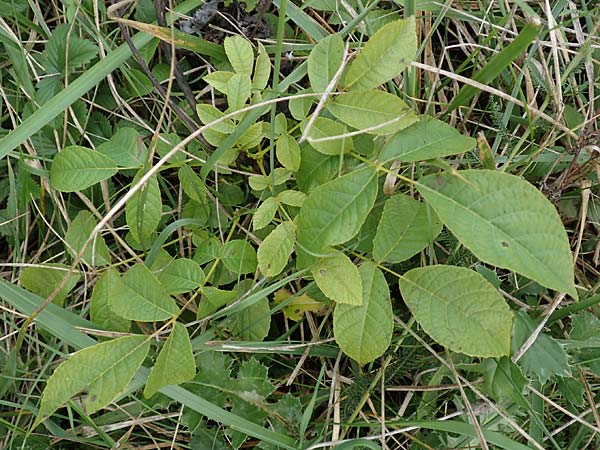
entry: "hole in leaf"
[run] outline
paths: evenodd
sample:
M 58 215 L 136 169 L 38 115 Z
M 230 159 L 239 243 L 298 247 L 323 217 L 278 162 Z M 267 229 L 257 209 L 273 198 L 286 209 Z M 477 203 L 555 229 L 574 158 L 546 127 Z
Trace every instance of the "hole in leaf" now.
M 501 246 L 507 248 L 505 247 L 509 247 L 509 244 L 507 242 L 503 241 L 501 242 Z

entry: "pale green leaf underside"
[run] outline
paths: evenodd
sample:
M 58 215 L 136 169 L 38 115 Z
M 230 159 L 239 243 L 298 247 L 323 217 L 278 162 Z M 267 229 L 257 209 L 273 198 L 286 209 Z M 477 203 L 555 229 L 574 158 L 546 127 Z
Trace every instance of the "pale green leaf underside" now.
M 336 256 L 319 259 L 311 270 L 316 283 L 319 288 L 327 297 L 336 302 L 352 305 L 361 305 L 363 301 L 362 294 L 362 284 L 359 272 L 356 267 L 346 255 L 340 252 L 336 252 Z
M 277 200 L 273 197 L 269 197 L 258 207 L 253 216 L 253 230 L 259 230 L 263 228 L 271 222 L 275 216 L 278 206 Z
M 50 172 L 50 181 L 52 186 L 56 189 L 63 192 L 69 192 L 80 191 L 112 176 L 117 172 L 117 165 L 112 159 L 100 153 L 84 147 L 78 146 L 72 146 L 62 149 L 55 157 Z
M 370 362 L 382 355 L 390 345 L 393 331 L 393 315 L 388 286 L 383 273 L 370 261 L 358 267 L 362 283 L 362 305 L 358 306 L 343 304 L 338 304 L 335 309 L 333 318 L 334 334 L 336 341 L 344 353 L 351 357 L 361 364 Z
M 373 256 L 376 261 L 381 262 L 399 263 L 413 256 L 426 247 L 441 231 L 442 225 L 435 213 L 424 204 L 401 193 L 390 198 L 386 201 L 373 243 Z
M 428 116 L 423 116 L 420 121 L 396 133 L 383 147 L 379 160 L 383 162 L 395 159 L 406 162 L 414 162 L 443 157 L 466 152 L 474 148 L 477 140 L 461 134 L 451 126 L 441 121 Z
M 238 35 L 230 37 L 227 37 L 224 41 L 224 48 L 227 56 L 235 72 L 240 74 L 244 74 L 251 77 L 254 63 L 254 53 L 251 45 L 249 41 Z
M 377 172 L 372 168 L 363 168 L 350 173 L 317 187 L 304 202 L 297 217 L 298 237 L 299 243 L 306 248 L 319 252 L 324 247 L 343 243 L 349 240 L 357 234 L 373 206 L 378 191 Z
M 533 186 L 519 177 L 500 172 L 485 170 L 468 170 L 458 172 L 458 176 L 447 173 L 427 176 L 416 187 L 446 225 L 467 248 L 480 259 L 490 264 L 520 273 L 546 287 L 577 297 L 574 282 L 574 268 L 568 238 L 558 214 L 550 202 Z
M 168 385 L 176 385 L 190 380 L 194 377 L 196 369 L 195 361 L 189 336 L 185 327 L 176 321 L 169 337 L 162 348 L 158 356 L 147 381 L 144 391 L 144 396 L 148 398 L 152 397 L 161 387 Z
M 400 278 L 400 289 L 404 300 L 417 321 L 432 338 L 449 349 L 471 356 L 484 357 L 497 357 L 508 355 L 510 351 L 510 338 L 513 316 L 510 309 L 496 289 L 478 273 L 462 267 L 439 265 L 413 269 Z
M 91 414 L 103 408 L 116 398 L 120 392 L 124 391 L 142 363 L 149 349 L 150 339 L 145 336 L 127 336 L 95 345 L 76 352 L 58 367 L 49 379 L 43 394 L 37 422 L 49 416 L 57 409 L 78 393 L 87 393 L 82 402 L 83 409 L 87 414 Z
M 270 277 L 278 275 L 285 267 L 292 252 L 295 239 L 295 226 L 293 222 L 283 222 L 274 229 L 263 241 L 260 245 L 257 253 L 258 265 L 261 271 L 265 276 Z
M 395 21 L 381 27 L 368 41 L 350 66 L 344 79 L 344 84 L 347 89 L 362 90 L 370 90 L 388 81 L 402 72 L 415 57 L 417 47 L 415 19 L 412 15 L 409 19 Z
M 337 96 L 333 102 L 328 105 L 328 110 L 341 121 L 357 129 L 371 134 L 384 135 L 393 133 L 408 127 L 419 120 L 417 115 L 411 111 L 407 104 L 395 95 L 382 91 L 375 90 L 363 92 L 350 92 Z
M 113 287 L 109 305 L 112 311 L 122 317 L 131 320 L 145 322 L 155 322 L 169 319 L 178 313 L 178 307 L 151 271 L 144 264 L 135 264 Z
M 317 93 L 325 92 L 328 85 L 341 65 L 343 59 L 344 49 L 344 44 L 342 38 L 336 34 L 331 34 L 317 43 L 309 55 L 307 71 L 311 86 L 313 91 Z

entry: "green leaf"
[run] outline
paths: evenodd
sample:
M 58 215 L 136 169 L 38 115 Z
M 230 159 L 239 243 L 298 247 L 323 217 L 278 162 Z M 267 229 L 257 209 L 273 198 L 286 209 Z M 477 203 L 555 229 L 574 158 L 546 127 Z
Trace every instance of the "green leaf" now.
M 298 188 L 302 191 L 307 193 L 311 191 L 335 177 L 339 167 L 339 158 L 324 155 L 314 149 L 309 145 L 303 145 L 301 148 L 301 160 L 300 167 L 296 175 L 296 180 Z
M 281 192 L 277 195 L 277 199 L 283 204 L 295 207 L 301 207 L 308 196 L 302 192 L 293 190 L 287 190 Z
M 182 294 L 194 290 L 204 283 L 205 275 L 200 265 L 191 259 L 183 258 L 178 258 L 169 264 L 159 273 L 158 278 L 159 282 L 165 287 L 169 294 L 174 295 Z
M 308 58 L 308 75 L 312 89 L 315 93 L 320 93 L 324 92 L 338 70 L 342 63 L 344 54 L 344 44 L 342 38 L 337 34 L 331 34 L 320 41 L 315 45 Z
M 227 91 L 228 111 L 237 111 L 243 107 L 250 96 L 251 92 L 251 81 L 249 75 L 240 73 L 235 73 L 229 80 L 227 84 Z
M 117 167 L 115 162 L 110 158 L 102 154 L 87 148 L 79 146 L 69 146 L 60 151 L 55 157 L 50 170 L 50 184 L 56 189 L 63 192 L 69 192 L 80 191 L 112 176 L 117 172 Z
M 227 57 L 235 72 L 239 74 L 246 74 L 249 78 L 252 74 L 252 70 L 254 63 L 254 53 L 251 45 L 249 41 L 238 35 L 225 38 L 224 43 L 224 47 Z
M 485 387 L 497 402 L 511 401 L 519 405 L 523 408 L 527 408 L 529 404 L 524 400 L 523 393 L 528 383 L 527 379 L 522 373 L 519 367 L 512 363 L 509 357 L 503 357 L 499 359 L 491 358 L 485 359 L 482 363 L 485 373 Z
M 82 401 L 83 410 L 88 414 L 92 414 L 106 406 L 125 390 L 147 355 L 150 345 L 150 338 L 145 336 L 126 336 L 111 341 L 105 342 L 86 348 L 75 353 L 59 366 L 48 380 L 46 387 L 42 395 L 40 410 L 33 428 L 77 394 L 82 393 L 86 394 Z
M 196 104 L 196 111 L 202 123 L 205 125 L 221 118 L 225 115 L 222 112 L 213 106 L 209 104 Z M 235 129 L 235 125 L 231 119 L 227 119 L 211 126 L 210 129 L 221 133 L 228 134 L 233 133 Z
M 358 270 L 360 274 L 362 285 L 362 305 L 358 306 L 343 304 L 337 305 L 334 312 L 333 321 L 335 339 L 341 350 L 361 364 L 371 362 L 384 353 L 390 345 L 393 331 L 393 315 L 389 289 L 383 273 L 371 261 L 361 265 Z
M 212 286 L 205 286 L 203 289 L 203 296 L 198 306 L 197 319 L 201 319 L 215 312 L 220 308 L 233 301 L 238 297 L 238 291 L 236 290 L 228 291 L 219 289 Z
M 399 263 L 415 255 L 427 246 L 441 231 L 442 225 L 435 213 L 424 204 L 401 193 L 390 198 L 386 201 L 373 243 L 373 257 L 378 262 Z
M 244 274 L 254 272 L 257 266 L 257 257 L 255 249 L 251 244 L 244 240 L 233 240 L 226 243 L 223 247 L 221 257 L 224 264 L 227 268 L 236 274 Z
M 543 384 L 547 383 L 553 376 L 564 377 L 571 377 L 572 375 L 569 357 L 565 350 L 558 341 L 546 333 L 542 332 L 537 337 L 534 343 L 523 355 L 518 364 L 528 376 L 535 377 Z M 533 320 L 523 313 L 517 311 L 512 346 L 513 352 L 516 352 L 531 335 L 538 324 L 538 321 Z
M 258 230 L 262 229 L 272 221 L 276 213 L 278 208 L 278 203 L 275 197 L 269 197 L 257 208 L 253 216 L 253 229 Z
M 155 174 L 137 191 L 133 195 L 126 203 L 126 221 L 135 240 L 145 248 L 151 245 L 151 238 L 153 234 L 157 229 L 162 212 L 161 193 L 157 177 Z M 143 168 L 135 177 L 131 186 L 135 185 L 144 174 Z
M 379 161 L 384 162 L 395 159 L 406 162 L 414 162 L 443 157 L 466 152 L 474 148 L 476 144 L 476 140 L 461 134 L 451 126 L 441 121 L 428 116 L 422 116 L 419 121 L 407 128 L 395 134 L 382 149 Z
M 41 296 L 44 299 L 50 296 L 62 281 L 69 271 L 69 267 L 61 264 L 46 264 L 42 267 L 38 266 L 34 267 L 26 267 L 21 271 L 19 279 L 21 285 L 30 291 Z M 68 294 L 75 287 L 81 276 L 77 273 L 71 273 L 66 284 L 58 293 L 52 302 L 56 304 L 62 305 Z
M 558 214 L 550 202 L 533 186 L 519 177 L 500 172 L 485 170 L 468 170 L 458 172 L 458 176 L 446 173 L 424 177 L 416 187 L 454 235 L 476 256 L 487 263 L 518 272 L 546 287 L 578 297 L 574 284 L 574 269 L 568 238 Z
M 92 214 L 82 209 L 71 223 L 65 236 L 65 241 L 67 250 L 74 258 L 80 252 L 84 244 L 92 233 L 97 223 Z M 92 267 L 106 265 L 110 263 L 110 257 L 109 250 L 101 234 L 97 234 L 95 239 L 89 244 L 83 254 L 82 259 L 86 264 Z
M 213 88 L 226 95 L 227 95 L 228 91 L 228 82 L 235 74 L 234 72 L 224 71 L 215 71 L 203 77 L 203 80 L 213 87 Z
M 270 59 L 266 50 L 262 43 L 258 42 L 258 55 L 256 59 L 253 76 L 252 83 L 252 88 L 254 89 L 261 90 L 265 89 L 267 85 L 270 78 L 271 70 L 271 64 Z
M 148 157 L 148 149 L 141 139 L 138 132 L 134 128 L 125 127 L 117 130 L 113 136 L 107 141 L 97 147 L 96 151 L 105 155 L 112 159 L 119 167 L 138 168 L 144 164 Z
M 294 172 L 298 170 L 300 166 L 301 155 L 300 152 L 300 148 L 295 138 L 287 134 L 283 134 L 278 139 L 276 143 L 276 155 L 279 162 L 286 168 Z
M 327 107 L 330 112 L 341 121 L 359 130 L 374 128 L 366 133 L 381 135 L 390 134 L 406 128 L 419 120 L 418 116 L 413 112 L 405 102 L 395 95 L 379 90 L 362 92 L 351 92 L 339 95 Z
M 318 259 L 315 265 L 312 269 L 312 273 L 316 283 L 320 290 L 329 298 L 335 302 L 359 306 L 363 304 L 361 277 L 357 268 L 346 255 L 338 251 L 335 256 Z
M 245 341 L 262 341 L 268 334 L 270 327 L 271 319 L 269 302 L 266 297 L 261 297 L 248 306 L 232 315 L 233 322 L 231 328 L 232 334 Z M 242 280 L 236 287 L 237 295 L 241 295 L 252 289 L 253 284 L 253 280 Z
M 369 40 L 349 67 L 343 82 L 346 89 L 363 90 L 370 90 L 390 80 L 400 74 L 409 64 L 415 58 L 417 47 L 415 16 L 406 19 L 394 21 L 380 28 Z
M 72 28 L 70 24 L 61 24 L 55 28 L 47 43 L 41 56 L 41 61 L 47 74 L 54 74 L 59 73 L 63 75 L 73 72 L 74 70 L 87 63 L 97 56 L 98 52 L 97 46 L 92 42 L 77 36 L 76 28 Z
M 378 189 L 376 170 L 368 167 L 356 170 L 322 185 L 315 189 L 304 202 L 296 219 L 298 231 L 298 242 L 304 247 L 318 252 L 324 247 L 343 243 L 349 240 L 357 234 L 372 208 L 376 198 Z
M 327 118 L 319 117 L 313 123 L 313 125 L 308 134 L 308 142 L 313 148 L 322 154 L 336 156 L 349 152 L 354 148 L 353 142 L 350 137 L 338 138 L 330 140 L 318 141 L 312 141 L 320 139 L 343 135 L 347 133 L 346 127 L 342 124 Z M 301 129 L 304 133 L 308 121 L 301 122 Z
M 178 177 L 183 191 L 192 199 L 202 204 L 206 202 L 206 188 L 202 179 L 195 173 L 191 167 L 185 164 L 178 170 Z
M 262 175 L 253 175 L 247 178 L 251 188 L 257 191 L 263 190 L 271 187 L 272 179 L 271 175 L 264 176 Z M 275 186 L 281 185 L 286 182 L 291 178 L 292 174 L 290 170 L 286 168 L 274 168 L 274 182 Z
M 509 354 L 513 314 L 497 290 L 478 273 L 462 267 L 439 265 L 413 269 L 400 278 L 400 288 L 403 299 L 422 328 L 437 342 L 454 351 L 477 357 L 501 357 Z
M 118 272 L 113 268 L 108 268 L 106 272 L 98 279 L 93 290 L 90 305 L 90 315 L 91 321 L 105 329 L 120 332 L 128 332 L 131 324 L 129 320 L 123 318 L 113 312 L 110 308 L 110 295 L 114 290 L 114 286 L 120 281 Z
M 195 361 L 189 336 L 185 327 L 176 321 L 169 337 L 162 348 L 151 371 L 144 390 L 144 396 L 148 398 L 152 397 L 161 387 L 168 385 L 176 385 L 192 379 L 195 375 L 196 368 Z
M 143 322 L 155 322 L 170 319 L 179 312 L 179 308 L 151 271 L 143 264 L 136 264 L 126 272 L 120 280 L 113 285 L 110 293 L 109 306 L 113 312 L 126 319 Z
M 295 226 L 293 222 L 283 222 L 276 227 L 263 241 L 260 245 L 257 254 L 258 265 L 264 276 L 273 277 L 279 274 L 285 267 L 292 252 L 295 239 Z

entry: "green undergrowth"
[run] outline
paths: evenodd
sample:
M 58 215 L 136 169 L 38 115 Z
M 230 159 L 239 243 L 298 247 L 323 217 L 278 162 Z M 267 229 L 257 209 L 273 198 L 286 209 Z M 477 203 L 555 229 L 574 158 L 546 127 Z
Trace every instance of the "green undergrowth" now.
M 95 1 L 67 2 L 42 9 L 35 3 L 16 0 L 0 3 L 6 14 L 0 29 L 1 124 L 0 133 L 0 292 L 4 336 L 0 353 L 0 448 L 169 448 L 214 449 L 398 448 L 571 449 L 596 448 L 600 421 L 595 411 L 600 323 L 597 315 L 600 206 L 597 195 L 598 6 L 561 1 L 539 6 L 518 0 L 508 6 L 497 2 L 362 1 L 184 2 L 169 7 L 146 0 L 107 7 Z

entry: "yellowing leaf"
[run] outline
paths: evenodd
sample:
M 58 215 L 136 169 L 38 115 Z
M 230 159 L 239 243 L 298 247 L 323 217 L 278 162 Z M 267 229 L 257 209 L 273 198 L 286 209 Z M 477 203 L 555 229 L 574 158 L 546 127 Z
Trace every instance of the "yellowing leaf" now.
M 128 385 L 145 358 L 150 346 L 150 339 L 145 336 L 126 336 L 114 340 L 102 343 L 86 348 L 75 353 L 59 366 L 48 380 L 46 387 L 42 395 L 40 410 L 33 428 L 78 393 L 86 393 L 81 402 L 83 410 L 89 415 L 103 408 L 115 399 Z
M 362 305 L 363 301 L 362 294 L 362 284 L 360 275 L 357 268 L 346 255 L 337 251 L 335 256 L 323 258 L 320 258 L 312 269 L 312 273 L 316 283 L 320 290 L 329 298 L 338 303 L 343 303 L 351 305 Z
M 335 339 L 342 351 L 361 364 L 370 362 L 382 355 L 390 345 L 393 331 L 393 315 L 389 289 L 383 273 L 370 261 L 358 267 L 362 283 L 362 305 L 354 305 L 340 304 L 335 307 L 333 322 Z
M 144 396 L 148 398 L 152 397 L 161 387 L 168 385 L 176 385 L 190 380 L 194 377 L 196 369 L 195 361 L 189 336 L 185 327 L 176 321 L 169 337 L 162 348 L 147 381 L 144 391 Z
M 268 277 L 273 277 L 279 274 L 285 267 L 292 252 L 295 239 L 295 226 L 293 222 L 283 222 L 274 229 L 263 241 L 259 247 L 257 254 L 259 268 L 264 275 Z
M 301 294 L 291 299 L 286 305 L 281 308 L 286 318 L 297 322 L 303 319 L 305 312 L 309 312 L 318 313 L 322 311 L 325 306 L 323 303 L 316 300 L 306 294 Z M 292 297 L 291 293 L 283 288 L 275 292 L 274 297 L 274 303 L 277 304 L 281 303 Z

